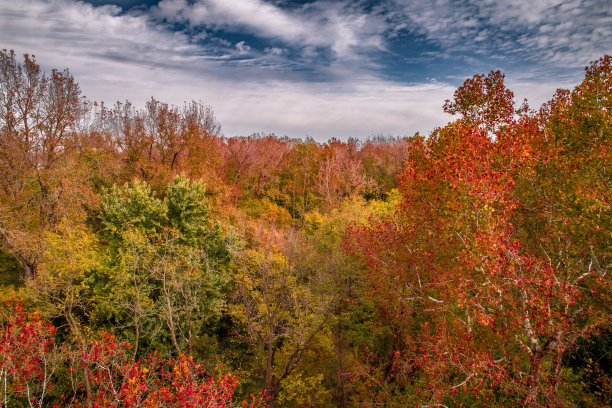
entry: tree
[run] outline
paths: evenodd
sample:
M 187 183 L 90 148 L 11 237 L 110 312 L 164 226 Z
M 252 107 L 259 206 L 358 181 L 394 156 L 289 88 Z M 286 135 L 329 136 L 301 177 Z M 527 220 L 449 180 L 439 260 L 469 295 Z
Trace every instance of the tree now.
M 270 235 L 263 231 L 259 231 L 259 247 L 251 249 L 245 248 L 237 261 L 238 270 L 235 278 L 237 288 L 233 314 L 244 326 L 245 334 L 241 336 L 248 345 L 254 358 L 258 376 L 261 380 L 261 392 L 269 397 L 272 407 L 278 402 L 279 396 L 310 348 L 330 317 L 332 309 L 331 299 L 317 289 L 316 276 L 301 275 L 295 267 L 296 256 L 293 237 L 279 232 Z M 317 387 L 321 379 L 311 378 L 310 388 Z
M 230 373 L 223 373 L 216 376 L 207 372 L 191 358 L 181 354 L 177 358 L 165 360 L 156 351 L 137 361 L 129 358 L 129 351 L 131 347 L 129 343 L 118 343 L 113 336 L 102 333 L 99 339 L 91 340 L 89 347 L 90 351 L 86 356 L 84 362 L 95 367 L 90 376 L 90 382 L 94 385 L 96 406 L 105 407 L 180 407 L 194 408 L 199 407 L 243 407 L 254 408 L 264 406 L 262 397 L 251 395 L 251 400 L 235 401 L 234 392 L 239 380 Z M 72 404 L 77 407 L 81 406 L 81 402 L 76 392 Z
M 33 58 L 26 54 L 22 64 L 17 62 L 14 52 L 3 50 L 0 55 L 0 204 L 3 214 L 0 218 L 0 245 L 13 254 L 24 270 L 26 277 L 34 276 L 41 255 L 45 230 L 50 232 L 63 217 L 73 217 L 83 213 L 83 205 L 96 200 L 88 187 L 88 178 L 76 161 L 82 120 L 88 108 L 80 95 L 79 86 L 69 72 L 53 70 L 49 77 L 43 74 Z M 72 194 L 78 190 L 80 194 Z
M 201 183 L 189 181 L 185 176 L 177 176 L 168 187 L 163 201 L 152 196 L 150 188 L 146 183 L 135 181 L 131 186 L 113 187 L 107 194 L 103 202 L 102 221 L 106 238 L 110 244 L 107 267 L 97 272 L 95 278 L 98 295 L 102 300 L 98 313 L 99 317 L 112 316 L 116 323 L 129 326 L 134 333 L 131 337 L 135 345 L 135 356 L 141 346 L 163 350 L 164 339 L 168 340 L 177 354 L 185 352 L 193 356 L 193 340 L 204 331 L 204 326 L 219 316 L 222 290 L 227 280 L 227 270 L 230 259 L 227 241 L 220 231 L 220 227 L 209 219 L 204 187 Z
M 317 176 L 320 160 L 320 147 L 312 140 L 297 141 L 293 144 L 289 153 L 284 156 L 280 165 L 279 178 L 279 188 L 278 195 L 275 200 L 283 203 L 283 206 L 288 209 L 294 219 L 303 220 L 304 215 L 316 206 L 316 197 L 314 194 L 314 187 Z
M 410 148 L 412 143 L 410 138 L 389 138 L 379 137 L 366 140 L 363 144 L 359 152 L 360 161 L 362 162 L 364 174 L 368 183 L 364 192 L 365 198 L 385 198 L 393 188 L 397 188 L 397 179 L 402 173 L 404 169 L 410 153 Z M 415 135 L 414 139 L 419 139 L 421 136 Z
M 508 125 L 512 120 L 516 112 L 513 92 L 506 88 L 504 84 L 504 80 L 505 76 L 499 71 L 492 71 L 487 75 L 476 75 L 465 81 L 463 85 L 456 90 L 452 101 L 446 100 L 444 106 L 444 111 L 451 114 L 461 114 L 464 120 L 471 123 L 481 124 L 488 130 L 492 132 L 499 130 L 501 126 Z M 525 104 L 519 112 L 527 109 Z
M 537 125 L 537 119 L 525 117 L 517 121 L 511 120 L 508 103 L 478 104 L 475 112 L 465 103 L 482 98 L 481 77 L 477 76 L 458 91 L 452 107 L 465 109 L 466 118 L 450 124 L 414 150 L 401 183 L 403 202 L 395 216 L 352 231 L 356 246 L 370 268 L 364 278 L 382 315 L 393 325 L 397 342 L 387 373 L 382 379 L 399 383 L 408 393 L 395 389 L 395 397 L 405 402 L 426 404 L 485 403 L 521 403 L 528 406 L 563 404 L 563 393 L 560 389 L 563 356 L 578 340 L 609 321 L 609 283 L 598 259 L 607 259 L 608 238 L 598 234 L 598 227 L 608 202 L 607 189 L 598 189 L 601 179 L 593 178 L 589 166 L 575 179 L 576 163 L 609 162 L 608 148 L 602 148 L 596 133 L 579 133 L 594 150 L 567 160 L 563 148 L 550 147 L 539 150 L 552 135 Z M 503 88 L 487 86 L 490 101 L 506 101 L 510 93 Z M 606 112 L 605 106 L 594 104 L 594 110 Z M 587 201 L 587 206 L 576 205 L 576 198 Z M 585 240 L 585 231 L 595 232 L 591 239 Z M 555 179 L 556 174 L 566 175 L 563 180 Z M 590 69 L 600 69 L 595 63 Z
M 21 301 L 11 300 L 0 308 L 0 406 L 7 408 L 13 404 L 22 403 L 31 407 L 44 407 L 46 395 L 52 386 L 53 375 L 58 365 L 60 352 L 54 341 L 56 331 L 55 327 L 42 319 L 39 313 L 28 312 Z
M 318 175 L 315 182 L 315 190 L 320 196 L 322 201 L 327 203 L 329 208 L 337 208 L 341 203 L 343 199 L 363 192 L 367 185 L 367 182 L 363 170 L 363 165 L 358 156 L 358 147 L 356 141 L 352 140 L 347 143 L 343 143 L 336 140 L 332 140 L 322 149 Z
M 136 176 L 151 184 L 156 188 L 162 188 L 177 175 L 183 173 L 199 177 L 206 175 L 211 181 L 219 179 L 217 175 L 207 169 L 204 161 L 218 161 L 220 156 L 219 139 L 220 127 L 211 108 L 199 102 L 193 101 L 180 107 L 161 102 L 152 98 L 146 105 L 145 110 L 136 110 L 131 103 L 117 103 L 112 110 L 104 109 L 101 112 L 123 154 L 127 169 L 131 177 Z
M 117 343 L 116 338 L 102 331 L 99 337 L 80 344 L 73 352 L 61 353 L 55 342 L 56 328 L 41 317 L 39 313 L 27 311 L 21 301 L 10 301 L 0 309 L 0 348 L 2 352 L 0 363 L 0 378 L 2 382 L 0 389 L 0 405 L 4 407 L 20 405 L 33 407 L 58 406 L 47 394 L 63 380 L 71 380 L 73 388 L 72 395 L 63 395 L 60 399 L 62 406 L 82 407 L 132 407 L 153 406 L 176 407 L 235 407 L 239 406 L 253 408 L 265 406 L 261 396 L 251 395 L 249 399 L 237 401 L 233 395 L 239 380 L 229 372 L 213 375 L 203 370 L 202 366 L 189 357 L 181 355 L 174 359 L 165 360 L 156 351 L 137 361 L 130 358 L 130 343 Z M 70 366 L 70 378 L 61 379 L 54 372 L 62 362 Z M 89 367 L 80 377 L 74 367 Z M 81 387 L 87 383 L 87 391 Z
M 279 171 L 282 162 L 286 154 L 290 151 L 291 143 L 287 138 L 279 138 L 273 135 L 266 135 L 254 134 L 247 137 L 240 137 L 228 138 L 226 142 L 227 146 L 225 164 L 225 171 L 228 181 L 239 190 L 236 194 L 242 194 L 243 198 L 249 193 L 255 198 L 260 199 L 266 196 L 274 199 L 278 193 Z

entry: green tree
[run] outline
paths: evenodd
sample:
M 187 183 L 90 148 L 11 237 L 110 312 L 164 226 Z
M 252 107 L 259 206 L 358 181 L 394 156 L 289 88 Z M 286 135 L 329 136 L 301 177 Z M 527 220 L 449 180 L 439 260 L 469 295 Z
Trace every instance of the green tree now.
M 169 185 L 163 200 L 155 198 L 147 184 L 139 181 L 119 187 L 114 187 L 104 196 L 101 217 L 104 228 L 103 233 L 109 244 L 105 267 L 98 271 L 93 279 L 100 305 L 96 315 L 101 325 L 111 322 L 133 333 L 130 337 L 135 347 L 135 356 L 144 347 L 169 351 L 165 345 L 171 344 L 175 353 L 187 352 L 193 355 L 194 341 L 205 332 L 207 325 L 219 317 L 222 303 L 222 291 L 227 279 L 227 270 L 230 259 L 229 244 L 218 225 L 210 220 L 204 186 L 181 175 L 176 177 Z

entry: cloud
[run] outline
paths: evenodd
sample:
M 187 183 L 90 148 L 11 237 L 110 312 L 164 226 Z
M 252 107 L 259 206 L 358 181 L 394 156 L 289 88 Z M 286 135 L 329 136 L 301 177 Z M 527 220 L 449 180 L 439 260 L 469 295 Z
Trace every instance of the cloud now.
M 67 0 L 54 0 L 50 1 L 24 0 L 17 2 L 9 0 L 0 0 L 0 36 L 3 40 L 3 46 L 36 53 L 41 61 L 57 61 L 61 67 L 69 67 L 86 73 L 88 68 L 97 73 L 101 71 L 99 65 L 111 64 L 119 70 L 115 73 L 109 71 L 104 74 L 110 77 L 122 78 L 122 71 L 145 66 L 152 70 L 169 66 L 175 61 L 195 54 L 199 51 L 184 35 L 151 26 L 145 16 L 120 15 L 120 8 L 108 5 L 99 7 L 94 7 L 88 4 Z
M 323 47 L 331 49 L 337 58 L 351 58 L 357 50 L 383 47 L 382 33 L 388 28 L 385 24 L 380 24 L 380 15 L 368 13 L 357 7 L 352 7 L 350 1 L 317 1 L 292 10 L 286 10 L 276 5 L 259 0 L 198 0 L 192 3 L 185 0 L 163 0 L 151 12 L 157 17 L 176 23 L 187 23 L 193 27 L 204 27 L 215 30 L 245 31 L 260 37 L 278 40 L 294 46 L 310 50 L 314 47 Z
M 382 80 L 361 71 L 357 77 L 349 68 L 342 68 L 347 77 L 344 81 L 311 83 L 298 76 L 284 76 L 273 70 L 266 74 L 265 68 L 226 65 L 236 54 L 209 56 L 208 51 L 193 43 L 186 34 L 173 32 L 153 24 L 145 14 L 125 14 L 113 6 L 95 7 L 85 3 L 66 0 L 28 0 L 18 3 L 7 0 L 0 0 L 0 37 L 5 39 L 3 47 L 13 48 L 19 53 L 28 52 L 36 54 L 38 62 L 48 69 L 69 67 L 87 96 L 111 104 L 118 100 L 128 99 L 141 107 L 151 96 L 177 105 L 192 99 L 201 99 L 213 107 L 227 136 L 244 135 L 259 131 L 299 137 L 309 135 L 323 141 L 331 137 L 365 137 L 377 133 L 400 135 L 429 130 L 446 120 L 440 114 L 442 101 L 452 94 L 452 88 L 444 84 L 409 86 Z M 246 44 L 240 42 L 232 47 L 234 53 L 249 51 Z M 280 59 L 285 52 L 271 47 L 266 53 Z
M 567 67 L 580 67 L 609 51 L 612 43 L 612 11 L 607 0 L 516 0 L 511 2 L 504 0 L 434 0 L 427 2 L 411 0 L 393 0 L 396 24 L 418 33 L 439 44 L 450 54 L 472 53 L 547 65 L 555 64 Z
M 248 53 L 250 51 L 251 47 L 248 45 L 247 45 L 245 41 L 239 41 L 235 46 L 238 51 L 242 54 Z
M 533 107 L 549 98 L 558 86 L 570 87 L 581 79 L 582 69 L 569 70 L 562 76 L 551 66 L 584 66 L 589 60 L 599 57 L 612 41 L 609 11 L 597 1 L 516 1 L 513 8 L 500 0 L 435 0 L 431 3 L 402 0 L 386 0 L 366 9 L 366 2 L 319 0 L 291 8 L 259 0 L 197 0 L 163 0 L 157 8 L 126 10 L 115 6 L 96 6 L 76 0 L 0 0 L 0 37 L 5 48 L 36 54 L 44 69 L 69 67 L 89 99 L 111 102 L 128 99 L 140 107 L 152 96 L 176 105 L 196 98 L 212 105 L 228 137 L 266 131 L 296 137 L 312 136 L 321 141 L 333 137 L 366 137 L 372 134 L 410 135 L 417 131 L 425 133 L 451 119 L 442 113 L 443 100 L 451 97 L 454 89 L 445 80 L 460 84 L 464 74 L 443 67 L 454 56 L 493 69 L 500 67 L 483 62 L 489 58 L 506 70 L 508 82 L 518 98 L 528 97 Z M 394 59 L 423 68 L 420 84 L 391 81 L 385 64 Z M 400 41 L 408 34 L 421 36 L 439 45 L 438 49 L 426 48 L 410 56 L 389 52 L 391 42 Z M 214 30 L 232 31 L 233 35 L 224 37 Z M 438 73 L 424 70 L 437 64 Z
M 255 85 L 246 89 L 240 89 L 221 103 L 217 103 L 215 110 L 222 123 L 232 123 L 224 128 L 226 134 L 247 135 L 255 131 L 269 132 L 296 137 L 310 136 L 322 142 L 332 137 L 343 139 L 350 137 L 365 138 L 374 134 L 411 135 L 418 131 L 425 134 L 436 126 L 444 125 L 450 118 L 442 113 L 441 107 L 445 98 L 451 97 L 454 88 L 445 84 L 434 84 L 405 86 L 373 79 L 356 83 L 344 84 L 341 89 L 333 89 L 321 84 L 290 84 L 275 82 Z M 229 120 L 238 111 L 243 113 Z
M 162 0 L 157 7 L 157 15 L 173 22 L 187 22 L 195 26 L 204 26 L 218 28 L 225 28 L 233 26 L 247 27 L 264 36 L 278 37 L 290 41 L 295 41 L 309 35 L 310 29 L 306 24 L 275 6 L 258 0 L 234 0 L 230 2 L 221 0 L 200 0 L 193 3 L 188 3 L 184 0 Z

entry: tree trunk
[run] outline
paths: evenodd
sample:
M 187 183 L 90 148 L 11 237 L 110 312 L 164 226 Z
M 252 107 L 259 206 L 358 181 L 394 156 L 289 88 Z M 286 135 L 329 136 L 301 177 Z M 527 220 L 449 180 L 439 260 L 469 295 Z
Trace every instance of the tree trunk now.
M 528 389 L 527 396 L 523 405 L 526 407 L 535 408 L 539 406 L 537 401 L 538 397 L 539 386 L 539 382 L 542 364 L 546 354 L 540 351 L 541 352 L 535 352 L 531 362 L 531 366 L 528 378 L 527 385 Z

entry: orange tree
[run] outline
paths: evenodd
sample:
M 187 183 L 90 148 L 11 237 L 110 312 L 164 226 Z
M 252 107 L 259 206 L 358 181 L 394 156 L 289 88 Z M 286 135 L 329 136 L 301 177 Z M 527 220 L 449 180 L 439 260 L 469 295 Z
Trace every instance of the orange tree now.
M 610 57 L 606 57 L 588 67 L 585 81 L 571 93 L 562 93 L 539 113 L 527 114 L 524 108 L 515 109 L 511 93 L 503 84 L 503 76 L 499 72 L 470 79 L 456 92 L 454 102 L 446 102 L 446 111 L 463 114 L 463 118 L 435 132 L 428 140 L 415 145 L 400 183 L 403 201 L 394 217 L 372 221 L 369 227 L 349 229 L 348 248 L 363 257 L 368 266 L 363 276 L 370 297 L 377 303 L 380 315 L 392 329 L 393 345 L 377 368 L 369 364 L 356 371 L 372 388 L 363 398 L 402 404 L 499 405 L 562 406 L 574 392 L 560 380 L 570 374 L 563 370 L 562 359 L 579 339 L 609 324 L 610 281 L 606 274 L 610 258 L 609 213 Z

